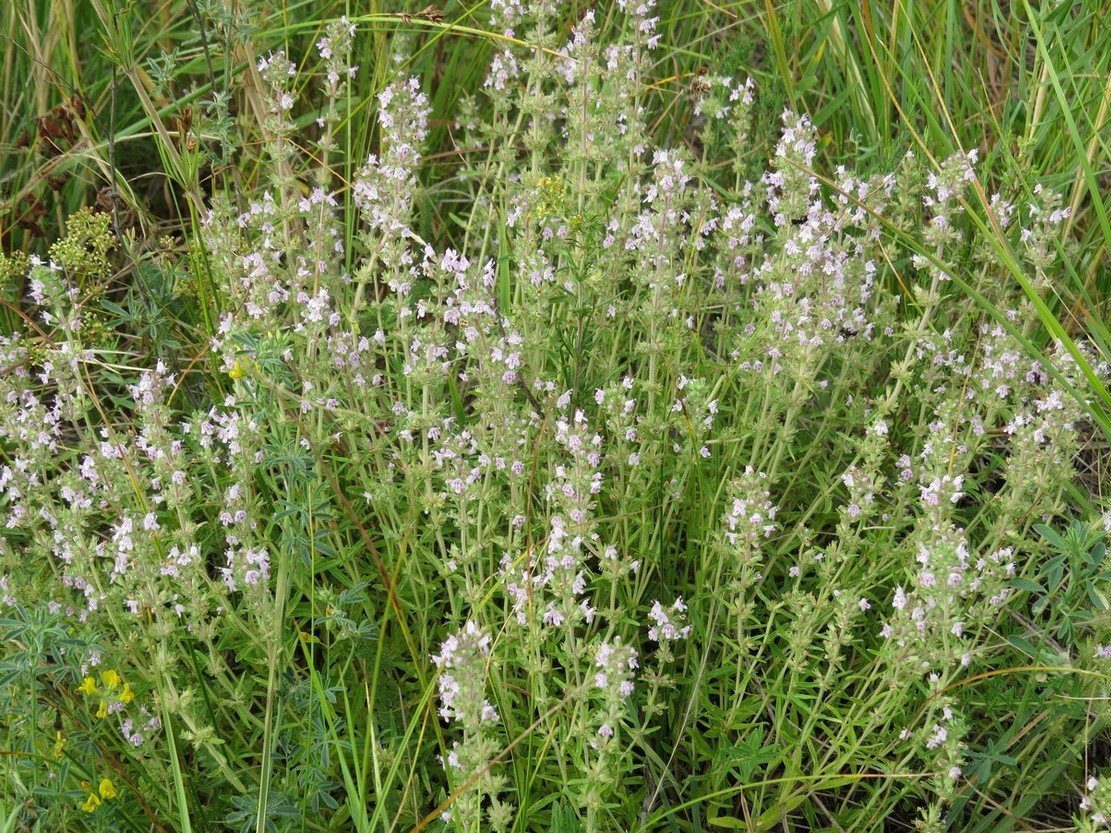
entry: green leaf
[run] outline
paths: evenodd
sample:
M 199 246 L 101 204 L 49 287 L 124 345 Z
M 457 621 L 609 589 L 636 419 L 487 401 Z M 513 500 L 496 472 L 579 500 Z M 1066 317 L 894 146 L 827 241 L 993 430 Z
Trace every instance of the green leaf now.
M 1085 554 L 1085 560 L 1094 567 L 1099 567 L 1105 558 L 1107 547 L 1105 542 L 1101 541 L 1092 546 L 1089 552 Z
M 1038 654 L 1038 649 L 1029 641 L 1017 635 L 1008 635 L 1007 642 L 1017 649 L 1031 658 L 1035 658 Z
M 1095 586 L 1093 582 L 1085 580 L 1084 584 L 1088 597 L 1094 607 L 1100 611 L 1108 611 L 1108 606 L 1106 599 Z
M 584 829 L 573 809 L 561 801 L 553 806 L 551 823 L 549 827 L 549 833 L 581 833 Z
M 1042 594 L 1044 590 L 1041 584 L 1032 580 L 1020 577 L 1015 577 L 1010 584 L 1016 589 L 1037 594 Z
M 713 816 L 707 818 L 708 824 L 718 827 L 722 827 L 728 829 L 748 829 L 748 822 L 742 819 L 724 816 Z
M 807 790 L 788 795 L 777 804 L 770 807 L 762 813 L 757 822 L 756 829 L 761 831 L 770 830 L 778 826 L 785 814 L 791 813 L 810 798 L 812 791 Z M 832 779 L 828 782 L 823 782 L 823 788 L 827 786 L 834 786 L 831 782 L 846 780 L 844 779 Z M 856 779 L 847 779 L 851 782 Z
M 1070 646 L 1075 644 L 1075 628 L 1071 618 L 1065 617 L 1058 627 L 1056 633 L 1058 641 Z
M 1043 538 L 1051 543 L 1056 550 L 1060 551 L 1065 548 L 1065 543 L 1058 533 L 1049 527 L 1043 524 L 1036 524 L 1034 527 L 1035 531 Z
M 722 749 L 719 755 L 724 759 L 738 762 L 739 777 L 742 782 L 748 782 L 757 768 L 770 764 L 779 758 L 779 749 L 766 745 L 764 741 L 765 730 L 763 726 L 758 726 L 745 737 L 744 741 Z
M 1064 570 L 1066 563 L 1066 556 L 1063 554 L 1050 559 L 1045 565 L 1044 570 L 1047 580 L 1047 586 L 1050 592 L 1056 589 L 1060 584 L 1064 576 Z

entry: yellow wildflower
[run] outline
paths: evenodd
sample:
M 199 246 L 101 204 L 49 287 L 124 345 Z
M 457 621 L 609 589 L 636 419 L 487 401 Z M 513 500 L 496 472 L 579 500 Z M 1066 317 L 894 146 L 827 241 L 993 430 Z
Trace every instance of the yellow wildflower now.
M 109 689 L 113 689 L 119 686 L 122 680 L 119 674 L 114 670 L 110 669 L 101 672 L 101 679 L 104 685 Z
M 132 702 L 134 698 L 134 696 L 129 683 L 125 683 L 122 691 L 120 695 L 120 701 L 126 704 Z
M 99 793 L 100 797 L 106 800 L 116 797 L 117 793 L 111 780 L 106 777 L 99 782 Z
M 78 688 L 78 690 L 88 696 L 95 695 L 97 690 L 95 680 L 90 676 L 88 676 L 83 679 L 82 683 Z
M 108 706 L 107 701 L 101 699 L 99 707 L 96 713 L 96 717 L 99 719 L 103 719 L 107 717 L 108 711 Z
M 101 799 L 95 794 L 90 792 L 86 800 L 82 806 L 81 809 L 91 814 L 101 803 Z
M 59 729 L 56 733 L 56 739 L 54 747 L 54 756 L 59 759 L 62 757 L 63 751 L 67 741 Z
M 242 356 L 236 358 L 231 369 L 228 372 L 229 377 L 235 380 L 241 379 L 259 372 L 261 368 L 257 360 L 249 356 Z

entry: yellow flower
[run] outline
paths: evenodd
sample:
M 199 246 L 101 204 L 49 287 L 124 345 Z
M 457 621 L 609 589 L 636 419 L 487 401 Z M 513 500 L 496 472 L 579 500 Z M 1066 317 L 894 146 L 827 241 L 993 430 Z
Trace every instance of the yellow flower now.
M 119 686 L 122 680 L 119 674 L 114 670 L 111 669 L 101 672 L 101 679 L 104 685 L 109 689 L 113 689 Z
M 99 784 L 99 793 L 100 797 L 107 800 L 116 797 L 117 794 L 112 782 L 109 778 L 103 778 Z
M 260 371 L 260 366 L 257 360 L 249 356 L 237 357 L 228 373 L 229 377 L 235 380 L 244 378 Z
M 67 741 L 59 729 L 56 733 L 56 739 L 54 747 L 54 756 L 59 759 L 62 757 L 63 751 Z
M 78 690 L 88 696 L 95 695 L 97 690 L 95 680 L 91 677 L 88 676 L 83 679 L 82 683 L 78 688 Z
M 120 701 L 126 704 L 132 702 L 134 698 L 134 695 L 130 687 L 129 683 L 125 683 L 122 691 L 120 695 Z
M 103 719 L 107 717 L 108 711 L 108 706 L 107 701 L 101 699 L 99 707 L 96 713 L 96 717 L 99 719 Z
M 95 793 L 89 793 L 87 798 L 81 808 L 86 812 L 91 813 L 101 804 L 101 800 Z

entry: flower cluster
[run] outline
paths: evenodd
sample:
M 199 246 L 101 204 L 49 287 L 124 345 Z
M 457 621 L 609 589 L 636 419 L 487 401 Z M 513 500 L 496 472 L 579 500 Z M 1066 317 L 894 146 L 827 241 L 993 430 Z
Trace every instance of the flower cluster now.
M 86 676 L 77 690 L 89 701 L 95 700 L 98 704 L 95 713 L 96 719 L 104 719 L 110 714 L 117 713 L 134 700 L 134 695 L 129 684 L 123 681 L 116 670 L 108 669 L 100 672 L 100 686 L 93 676 Z
M 943 667 L 955 657 L 967 667 L 972 656 L 961 646 L 968 628 L 988 618 L 1005 603 L 1011 592 L 1009 582 L 1015 571 L 1012 548 L 1001 548 L 979 557 L 972 555 L 966 536 L 943 535 L 928 544 L 919 544 L 917 558 L 919 570 L 909 591 L 900 586 L 895 588 L 892 604 L 894 619 L 883 626 L 881 634 L 909 650 L 926 667 Z
M 82 782 L 82 787 L 87 793 L 86 799 L 81 806 L 82 810 L 87 813 L 93 813 L 105 801 L 115 798 L 118 795 L 110 778 L 102 778 L 99 782 L 95 789 L 87 782 Z
M 688 638 L 690 633 L 690 625 L 686 624 L 687 606 L 680 596 L 666 609 L 658 600 L 654 601 L 648 616 L 653 623 L 648 629 L 648 637 L 652 642 L 663 643 L 672 642 Z
M 440 653 L 433 656 L 432 660 L 439 670 L 438 683 L 441 707 L 440 714 L 443 719 L 460 727 L 463 735 L 462 741 L 455 741 L 446 758 L 447 767 L 460 773 L 459 783 L 472 785 L 455 800 L 451 816 L 465 831 L 480 823 L 483 796 L 490 796 L 495 808 L 505 808 L 497 799 L 500 781 L 490 771 L 492 760 L 497 750 L 497 739 L 488 729 L 500 719 L 498 713 L 485 697 L 491 638 L 470 619 L 461 631 L 451 636 L 441 644 Z M 505 814 L 505 809 L 497 809 L 498 814 Z
M 594 677 L 594 687 L 602 693 L 603 702 L 597 734 L 604 738 L 613 738 L 623 705 L 633 691 L 633 682 L 638 664 L 636 650 L 631 646 L 625 645 L 619 640 L 612 642 L 602 642 L 596 648 L 594 654 L 594 663 L 596 670 Z
M 782 229 L 792 222 L 804 218 L 810 207 L 812 198 L 818 193 L 818 182 L 813 173 L 813 162 L 817 148 L 816 131 L 807 115 L 785 110 L 782 115 L 783 131 L 773 159 L 774 170 L 765 174 L 766 200 L 776 226 Z
M 1111 779 L 1089 776 L 1085 784 L 1085 796 L 1081 799 L 1079 807 L 1083 815 L 1077 829 L 1086 833 L 1092 833 L 1096 831 L 1111 828 Z
M 778 528 L 775 522 L 778 509 L 772 502 L 770 492 L 766 484 L 768 477 L 765 472 L 757 472 L 749 465 L 741 477 L 732 483 L 730 489 L 730 505 L 723 518 L 725 542 L 735 551 L 738 565 L 744 566 L 754 563 L 758 559 L 759 547 L 762 540 L 770 537 Z

